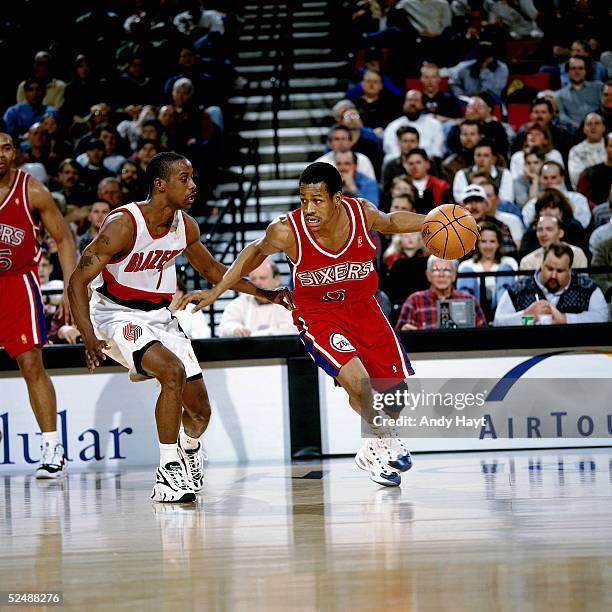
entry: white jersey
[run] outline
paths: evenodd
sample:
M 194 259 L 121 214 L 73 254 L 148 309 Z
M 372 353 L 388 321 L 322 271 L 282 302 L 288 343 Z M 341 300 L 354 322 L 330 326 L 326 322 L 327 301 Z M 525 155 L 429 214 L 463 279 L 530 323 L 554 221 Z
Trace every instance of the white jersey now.
M 185 219 L 182 211 L 177 211 L 170 227 L 164 234 L 156 237 L 152 236 L 146 223 L 142 211 L 137 203 L 131 203 L 111 211 L 105 219 L 105 223 L 115 215 L 121 213 L 129 215 L 132 220 L 134 228 L 133 242 L 128 253 L 118 259 L 111 260 L 102 272 L 103 285 L 96 290 L 117 303 L 137 309 L 148 310 L 167 306 L 176 290 L 176 277 L 175 258 L 187 247 Z

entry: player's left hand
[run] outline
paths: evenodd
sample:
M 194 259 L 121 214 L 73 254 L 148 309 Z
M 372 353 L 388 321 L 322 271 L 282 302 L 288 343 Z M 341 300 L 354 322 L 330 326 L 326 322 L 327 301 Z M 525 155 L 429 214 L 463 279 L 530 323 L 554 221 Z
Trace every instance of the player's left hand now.
M 289 310 L 292 310 L 296 308 L 293 298 L 292 292 L 287 287 L 281 287 L 274 289 L 260 289 L 259 292 L 260 296 L 275 304 L 279 304 Z
M 184 295 L 178 302 L 177 309 L 184 310 L 189 303 L 198 301 L 193 310 L 194 313 L 212 304 L 218 297 L 218 293 L 213 289 L 193 291 Z
M 71 312 L 68 296 L 66 291 L 64 291 L 58 308 L 58 315 L 60 318 L 63 316 L 65 325 L 73 325 L 73 318 Z

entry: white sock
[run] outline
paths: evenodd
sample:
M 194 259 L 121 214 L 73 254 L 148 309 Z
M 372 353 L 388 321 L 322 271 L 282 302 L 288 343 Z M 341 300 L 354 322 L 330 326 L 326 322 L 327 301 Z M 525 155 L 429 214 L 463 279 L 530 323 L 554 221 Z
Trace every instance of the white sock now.
M 178 454 L 178 449 L 176 443 L 172 444 L 167 444 L 159 443 L 160 451 L 160 466 L 165 467 L 168 463 L 173 462 L 180 462 Z
M 186 450 L 196 450 L 199 445 L 199 438 L 193 438 L 187 435 L 184 430 L 181 430 L 180 435 L 181 446 Z
M 56 445 L 59 444 L 59 437 L 57 431 L 50 432 L 42 432 L 42 446 L 47 445 L 54 449 Z

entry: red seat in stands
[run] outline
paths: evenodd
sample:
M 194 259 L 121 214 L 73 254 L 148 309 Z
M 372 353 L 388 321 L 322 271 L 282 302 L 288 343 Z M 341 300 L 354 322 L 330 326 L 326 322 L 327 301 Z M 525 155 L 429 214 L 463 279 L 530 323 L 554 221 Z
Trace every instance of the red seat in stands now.
M 512 127 L 513 129 L 518 130 L 521 126 L 529 121 L 530 111 L 530 105 L 526 103 L 511 103 L 507 105 L 508 117 L 508 122 Z
M 546 72 L 540 72 L 532 74 L 511 74 L 508 79 L 509 84 L 514 80 L 521 80 L 525 85 L 530 86 L 538 90 L 542 90 L 549 89 L 551 84 L 550 73 Z
M 405 92 L 413 89 L 421 91 L 422 85 L 420 79 L 408 78 L 405 83 Z M 440 91 L 444 92 L 449 91 L 448 77 L 442 77 L 440 83 Z

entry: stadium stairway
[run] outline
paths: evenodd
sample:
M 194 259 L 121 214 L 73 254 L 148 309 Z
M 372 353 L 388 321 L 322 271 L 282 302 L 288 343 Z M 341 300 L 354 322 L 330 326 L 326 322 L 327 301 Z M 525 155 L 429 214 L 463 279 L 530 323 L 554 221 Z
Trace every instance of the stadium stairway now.
M 297 178 L 306 165 L 324 153 L 326 136 L 333 121 L 330 108 L 343 97 L 346 88 L 349 66 L 343 54 L 334 49 L 330 23 L 326 10 L 329 2 L 288 0 L 276 3 L 271 0 L 248 0 L 243 10 L 244 25 L 238 44 L 236 69 L 244 84 L 229 101 L 239 136 L 240 154 L 245 157 L 250 140 L 257 140 L 259 156 L 260 215 L 256 215 L 256 197 L 248 198 L 245 219 L 247 226 L 244 243 L 248 243 L 261 235 L 264 227 L 279 214 L 297 207 Z M 228 179 L 217 186 L 214 199 L 207 204 L 220 210 L 237 191 L 241 178 L 246 192 L 254 178 L 256 169 L 252 162 L 242 166 L 239 160 L 229 168 Z M 233 258 L 231 252 L 222 257 L 229 241 L 236 239 L 228 218 L 206 245 L 223 263 L 230 264 Z M 284 74 L 288 85 L 287 95 L 283 95 L 277 117 L 279 168 L 275 165 L 274 126 L 274 83 L 280 79 L 279 67 L 286 55 L 290 58 Z M 279 256 L 275 259 L 279 265 L 284 285 L 289 281 L 289 270 L 285 259 Z M 215 318 L 217 323 L 225 300 L 234 296 L 228 293 L 217 304 Z

